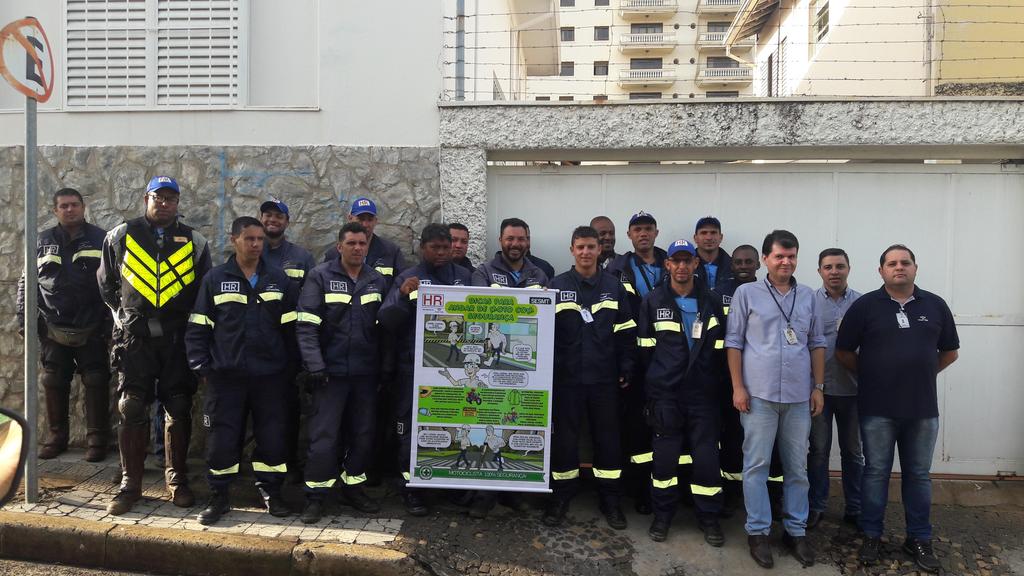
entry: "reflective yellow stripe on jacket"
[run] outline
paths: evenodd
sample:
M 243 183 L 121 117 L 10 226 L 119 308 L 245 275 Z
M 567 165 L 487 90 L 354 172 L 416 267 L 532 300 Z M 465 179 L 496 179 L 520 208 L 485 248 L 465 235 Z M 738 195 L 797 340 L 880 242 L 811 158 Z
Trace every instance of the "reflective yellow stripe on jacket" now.
M 155 307 L 161 307 L 172 299 L 195 280 L 194 267 L 194 247 L 191 240 L 161 262 L 157 262 L 131 235 L 126 235 L 125 240 L 126 250 L 123 257 L 120 272 L 125 281 Z

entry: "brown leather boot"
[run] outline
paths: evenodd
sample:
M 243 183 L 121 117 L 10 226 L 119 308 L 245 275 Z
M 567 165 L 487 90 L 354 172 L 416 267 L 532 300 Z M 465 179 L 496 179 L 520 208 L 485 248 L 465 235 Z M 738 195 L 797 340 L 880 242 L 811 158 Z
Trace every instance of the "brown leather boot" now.
M 109 375 L 102 372 L 92 372 L 82 376 L 83 386 L 85 390 L 85 395 L 87 430 L 87 448 L 84 460 L 91 462 L 98 462 L 105 459 L 108 451 L 109 443 Z
M 141 498 L 141 484 L 144 468 L 145 457 L 149 434 L 149 422 L 141 424 L 122 424 L 118 429 L 118 438 L 121 464 L 122 468 L 122 479 L 119 492 L 107 508 L 108 514 L 119 515 L 129 512 L 137 501 Z
M 165 414 L 165 479 L 167 487 L 171 494 L 172 503 L 179 507 L 192 507 L 195 503 L 195 497 L 188 485 L 187 472 L 187 453 L 190 439 L 191 419 L 174 419 L 169 414 Z
M 47 437 L 38 451 L 38 458 L 43 459 L 52 459 L 67 450 L 69 435 L 69 401 L 70 389 L 62 385 L 59 376 L 56 372 L 44 371 L 40 379 L 45 392 L 45 407 L 47 416 L 48 428 Z

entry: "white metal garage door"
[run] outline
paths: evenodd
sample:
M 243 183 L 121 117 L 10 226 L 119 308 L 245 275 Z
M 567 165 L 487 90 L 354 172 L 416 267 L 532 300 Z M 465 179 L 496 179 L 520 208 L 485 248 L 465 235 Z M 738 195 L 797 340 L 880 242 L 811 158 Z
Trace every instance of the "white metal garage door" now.
M 616 222 L 619 253 L 631 248 L 625 232 L 628 215 L 641 209 L 657 216 L 660 225 L 659 247 L 692 234 L 694 222 L 709 213 L 722 219 L 726 250 L 747 242 L 759 248 L 764 235 L 774 228 L 790 229 L 800 238 L 802 257 L 795 276 L 807 284 L 818 285 L 816 262 L 817 252 L 832 245 L 844 248 L 851 255 L 851 286 L 863 292 L 880 287 L 876 261 L 884 247 L 901 242 L 913 248 L 919 263 L 918 285 L 945 297 L 956 317 L 962 344 L 960 360 L 938 378 L 942 429 L 933 472 L 990 475 L 1024 472 L 1024 350 L 1024 268 L 1019 255 L 1024 242 L 1024 172 L 1019 165 L 828 164 L 740 165 L 689 165 L 490 167 L 488 182 L 488 247 L 495 252 L 498 223 L 503 217 L 520 216 L 531 225 L 534 252 L 551 262 L 560 273 L 570 266 L 568 248 L 571 229 L 605 213 Z

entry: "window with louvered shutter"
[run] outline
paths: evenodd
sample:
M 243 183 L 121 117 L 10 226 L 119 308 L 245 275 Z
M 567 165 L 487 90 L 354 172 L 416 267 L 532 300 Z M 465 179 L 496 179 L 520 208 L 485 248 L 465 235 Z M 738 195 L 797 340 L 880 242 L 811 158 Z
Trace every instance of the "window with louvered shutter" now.
M 146 36 L 147 0 L 66 0 L 66 96 L 68 106 L 143 106 L 147 104 L 147 41 Z
M 237 0 L 157 0 L 157 66 L 156 105 L 230 106 L 238 103 L 238 11 Z
M 67 40 L 66 52 L 67 107 L 210 107 L 235 106 L 239 104 L 239 0 L 65 0 Z

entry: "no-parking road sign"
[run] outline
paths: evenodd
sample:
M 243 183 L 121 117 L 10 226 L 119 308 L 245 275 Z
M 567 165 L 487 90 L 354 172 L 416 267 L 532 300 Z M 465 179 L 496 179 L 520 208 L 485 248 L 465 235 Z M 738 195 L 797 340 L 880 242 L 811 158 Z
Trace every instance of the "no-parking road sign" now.
M 17 90 L 26 96 L 40 102 L 45 102 L 50 98 L 54 83 L 54 65 L 51 47 L 39 21 L 33 17 L 27 17 L 7 24 L 0 31 L 0 74 Z

